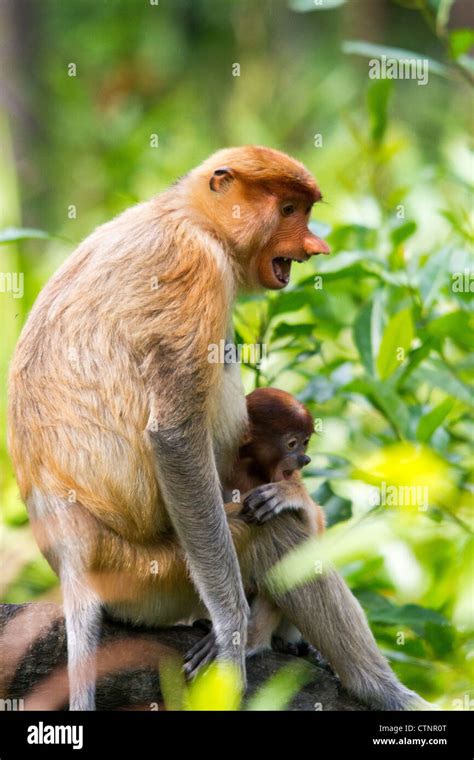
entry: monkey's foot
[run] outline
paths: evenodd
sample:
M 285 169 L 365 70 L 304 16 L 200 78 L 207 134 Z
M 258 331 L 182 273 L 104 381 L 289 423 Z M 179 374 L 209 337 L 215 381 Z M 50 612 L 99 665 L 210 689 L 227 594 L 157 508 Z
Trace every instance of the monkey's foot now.
M 288 654 L 299 657 L 311 657 L 320 667 L 329 671 L 334 672 L 327 661 L 316 648 L 304 640 L 302 639 L 296 642 L 289 641 L 279 636 L 274 635 L 272 638 L 272 650 L 285 654 Z
M 187 679 L 191 679 L 195 677 L 200 669 L 211 662 L 216 658 L 218 652 L 216 640 L 212 630 L 203 637 L 185 654 L 183 670 Z
M 274 635 L 272 638 L 272 650 L 285 654 L 289 654 L 294 656 L 303 657 L 316 652 L 317 651 L 306 642 L 302 640 L 298 641 L 289 641 L 280 636 Z
M 263 524 L 283 511 L 288 509 L 292 510 L 296 508 L 288 504 L 285 498 L 285 492 L 280 482 L 256 487 L 244 499 L 240 515 L 246 522 L 251 523 Z

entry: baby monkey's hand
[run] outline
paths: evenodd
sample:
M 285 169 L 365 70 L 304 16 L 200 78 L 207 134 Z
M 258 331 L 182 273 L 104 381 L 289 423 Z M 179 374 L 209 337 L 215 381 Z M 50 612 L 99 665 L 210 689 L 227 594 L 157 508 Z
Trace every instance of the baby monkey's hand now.
M 308 495 L 302 483 L 298 480 L 288 481 L 284 480 L 259 486 L 253 489 L 244 499 L 240 514 L 246 522 L 251 523 L 263 524 L 283 511 L 288 510 L 299 510 L 306 509 L 308 505 Z

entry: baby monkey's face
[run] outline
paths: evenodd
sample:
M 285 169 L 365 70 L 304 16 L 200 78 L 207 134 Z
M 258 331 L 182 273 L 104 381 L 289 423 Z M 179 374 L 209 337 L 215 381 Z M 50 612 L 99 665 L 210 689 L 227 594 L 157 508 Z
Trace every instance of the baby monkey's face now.
M 255 390 L 247 396 L 247 405 L 249 420 L 247 436 L 240 449 L 241 457 L 251 460 L 252 466 L 267 483 L 291 479 L 295 472 L 310 463 L 310 459 L 306 452 L 309 441 L 314 429 L 314 422 L 308 409 L 292 395 L 279 389 L 264 386 Z
M 311 462 L 310 458 L 306 453 L 310 438 L 309 432 L 296 430 L 281 436 L 279 439 L 275 439 L 273 444 L 274 450 L 274 465 L 271 481 L 287 480 L 290 479 L 295 471 L 299 470 Z
M 287 426 L 285 431 L 265 430 L 254 429 L 252 438 L 241 452 L 250 457 L 268 482 L 274 482 L 291 479 L 294 473 L 310 463 L 311 459 L 306 453 L 311 434 L 308 429 L 299 429 L 289 430 Z

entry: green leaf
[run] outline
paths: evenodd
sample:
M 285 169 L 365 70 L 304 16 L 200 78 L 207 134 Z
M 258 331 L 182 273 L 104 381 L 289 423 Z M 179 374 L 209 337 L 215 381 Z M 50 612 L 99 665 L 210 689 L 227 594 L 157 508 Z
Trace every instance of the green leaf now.
M 336 455 L 327 454 L 323 456 L 326 461 L 325 465 L 319 466 L 314 464 L 310 466 L 305 467 L 304 472 L 305 477 L 314 478 L 318 478 L 337 479 L 341 478 L 346 479 L 350 478 L 353 467 L 352 463 L 346 458 Z
M 384 380 L 391 376 L 395 370 L 400 366 L 401 362 L 397 356 L 398 351 L 401 349 L 405 355 L 409 351 L 414 335 L 413 323 L 410 308 L 401 311 L 394 315 L 389 322 L 384 332 L 381 343 L 377 359 L 377 369 L 380 379 Z
M 362 363 L 369 374 L 374 376 L 372 329 L 373 302 L 371 302 L 364 307 L 359 313 L 355 321 L 353 330 L 354 340 L 360 356 Z
M 405 439 L 411 438 L 410 431 L 410 419 L 408 411 L 405 405 L 399 396 L 387 383 L 374 380 L 369 380 L 370 395 L 377 408 L 381 411 L 390 422 L 400 438 Z
M 374 300 L 366 305 L 359 313 L 354 323 L 354 327 L 353 331 L 355 343 L 360 355 L 362 363 L 369 375 L 374 376 L 374 357 L 379 347 L 381 335 L 381 325 L 382 325 L 380 300 L 376 295 Z
M 353 224 L 339 226 L 330 233 L 328 240 L 332 249 L 338 250 L 349 249 L 363 249 L 367 250 L 375 248 L 377 239 L 377 229 L 367 227 L 363 225 Z
M 326 523 L 328 527 L 342 521 L 349 519 L 352 515 L 352 502 L 345 498 L 341 497 L 334 493 L 328 481 L 325 481 L 312 496 L 315 501 L 323 507 L 326 517 Z
M 400 246 L 403 242 L 414 234 L 417 228 L 416 222 L 412 221 L 408 221 L 396 227 L 391 231 L 390 236 L 392 242 L 394 246 Z
M 402 7 L 412 10 L 419 10 L 423 8 L 426 0 L 393 0 L 396 4 Z
M 390 284 L 401 287 L 407 285 L 407 281 L 406 276 L 402 273 L 393 273 L 383 267 L 379 261 L 373 258 L 371 254 L 367 251 L 344 251 L 319 263 L 318 268 L 318 274 L 323 277 L 324 282 L 329 282 L 350 277 L 356 277 L 373 276 Z M 305 279 L 304 284 L 310 283 Z
M 249 711 L 272 711 L 289 709 L 287 708 L 293 698 L 297 695 L 306 684 L 311 682 L 314 678 L 313 669 L 310 664 L 304 660 L 296 660 L 294 662 L 281 668 L 277 673 L 273 675 L 251 696 L 246 705 L 245 709 Z
M 428 308 L 436 299 L 443 285 L 449 281 L 447 267 L 451 252 L 449 248 L 445 246 L 436 253 L 430 256 L 422 270 L 419 273 L 419 286 L 420 292 L 425 308 Z
M 268 318 L 270 320 L 280 314 L 297 311 L 308 305 L 309 297 L 308 289 L 300 288 L 298 290 L 284 291 L 280 292 L 277 297 L 273 298 L 269 303 Z
M 307 337 L 311 339 L 314 337 L 312 334 L 316 326 L 312 323 L 306 324 L 291 324 L 284 322 L 279 322 L 278 324 L 272 333 L 272 339 L 276 340 L 283 337 Z
M 318 273 L 324 275 L 336 273 L 352 268 L 355 265 L 366 259 L 368 255 L 366 251 L 351 251 L 347 252 L 342 252 L 320 262 L 318 269 Z
M 50 237 L 47 233 L 41 230 L 32 228 L 20 228 L 10 227 L 0 230 L 0 244 L 7 244 L 27 239 L 31 239 L 35 238 L 40 239 L 49 239 Z
M 343 390 L 347 393 L 354 393 L 359 394 L 370 400 L 374 407 L 378 409 L 390 423 L 400 439 L 411 439 L 411 423 L 409 414 L 405 405 L 394 389 L 389 383 L 376 380 L 367 376 L 363 378 L 359 378 L 346 385 Z
M 418 384 L 424 382 L 433 387 L 439 388 L 452 397 L 461 401 L 471 407 L 474 406 L 473 395 L 471 389 L 455 376 L 452 372 L 441 360 L 433 359 L 424 363 L 412 374 Z
M 303 391 L 298 395 L 298 399 L 302 402 L 305 403 L 311 400 L 319 404 L 322 404 L 333 398 L 336 392 L 337 388 L 336 384 L 323 375 L 318 375 L 310 380 L 306 385 Z
M 397 390 L 404 388 L 406 381 L 409 380 L 410 376 L 416 369 L 430 354 L 433 349 L 436 349 L 436 340 L 430 337 L 427 337 L 420 347 L 412 350 L 408 358 L 408 361 L 401 374 L 397 379 Z
M 454 650 L 455 636 L 454 628 L 450 625 L 430 620 L 425 622 L 424 630 L 426 639 L 431 646 L 436 657 L 440 659 L 444 657 Z
M 427 626 L 437 626 L 438 630 L 443 627 L 450 629 L 451 627 L 447 618 L 435 610 L 414 604 L 409 604 L 398 606 L 373 591 L 356 591 L 357 597 L 366 610 L 368 618 L 372 622 L 387 625 L 403 625 L 410 628 L 425 637 Z
M 405 287 L 409 284 L 406 276 L 404 272 L 397 273 L 393 273 L 380 264 L 380 262 L 372 259 L 366 258 L 366 260 L 360 263 L 365 273 L 373 275 L 377 277 L 384 282 L 399 287 Z
M 25 599 L 31 599 L 43 594 L 47 591 L 56 586 L 58 582 L 57 577 L 46 561 L 43 557 L 39 557 L 24 566 L 11 586 L 9 587 L 4 600 L 8 604 L 14 604 L 24 602 Z
M 432 335 L 442 339 L 449 338 L 467 350 L 474 351 L 474 314 L 464 311 L 458 310 L 443 315 L 433 320 L 426 325 L 427 332 Z
M 292 10 L 298 12 L 305 12 L 317 10 L 330 10 L 345 4 L 348 0 L 290 0 L 289 7 Z
M 469 220 L 464 219 L 461 213 L 450 210 L 441 210 L 440 213 L 450 224 L 457 233 L 466 241 L 471 245 L 473 241 L 473 235 L 472 231 L 469 227 Z
M 371 80 L 367 90 L 367 99 L 370 121 L 371 140 L 377 145 L 381 143 L 385 134 L 388 121 L 388 102 L 393 88 L 392 81 L 388 79 Z
M 471 48 L 474 47 L 474 30 L 469 28 L 461 28 L 450 31 L 449 35 L 450 55 L 455 59 L 470 52 Z
M 384 56 L 387 58 L 399 60 L 405 60 L 409 59 L 417 61 L 428 61 L 429 72 L 445 77 L 450 76 L 447 67 L 440 63 L 432 59 L 413 51 L 379 45 L 364 41 L 356 40 L 347 40 L 343 42 L 342 49 L 344 53 L 357 55 L 372 58 L 380 58 Z
M 453 407 L 454 403 L 451 399 L 446 399 L 421 418 L 418 425 L 416 433 L 417 440 L 421 442 L 428 442 L 437 428 L 440 426 Z

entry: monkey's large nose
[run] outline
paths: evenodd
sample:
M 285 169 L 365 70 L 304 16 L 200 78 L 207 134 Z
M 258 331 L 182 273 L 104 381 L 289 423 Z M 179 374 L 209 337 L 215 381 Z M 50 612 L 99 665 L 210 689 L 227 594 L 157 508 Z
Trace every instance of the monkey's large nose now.
M 310 457 L 306 455 L 301 455 L 303 456 L 298 457 L 298 463 L 300 467 L 303 467 L 307 465 L 311 462 L 311 458 Z
M 306 254 L 311 255 L 324 254 L 326 255 L 330 253 L 330 249 L 327 243 L 319 238 L 315 235 L 309 231 L 305 235 L 303 239 L 303 249 Z

